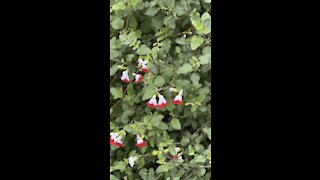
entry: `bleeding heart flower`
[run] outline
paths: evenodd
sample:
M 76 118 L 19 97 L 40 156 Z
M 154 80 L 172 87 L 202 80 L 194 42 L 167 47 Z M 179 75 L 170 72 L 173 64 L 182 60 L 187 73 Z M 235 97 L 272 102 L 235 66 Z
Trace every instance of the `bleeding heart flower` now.
M 168 104 L 168 102 L 166 100 L 163 95 L 159 95 L 158 98 L 159 96 L 158 107 L 159 108 L 163 108 L 167 106 Z
M 137 143 L 135 145 L 140 148 L 142 148 L 148 145 L 148 142 L 143 140 L 139 135 L 135 136 L 137 137 Z
M 128 75 L 128 71 L 123 71 L 121 78 L 122 81 L 126 83 L 129 83 L 130 81 L 130 79 Z
M 123 137 L 118 135 L 120 134 L 111 132 L 110 135 L 111 136 L 110 139 L 110 144 L 114 146 L 123 147 L 124 147 L 124 145 L 121 140 L 122 138 Z
M 137 159 L 137 157 L 129 157 L 129 163 L 131 167 L 133 167 L 135 162 Z
M 177 96 L 172 100 L 173 104 L 180 105 L 180 107 L 183 103 L 182 96 L 183 90 L 181 90 Z
M 136 74 L 135 77 L 135 82 L 138 83 L 142 81 L 143 75 L 141 74 Z
M 155 95 L 146 103 L 149 107 L 153 108 L 157 108 L 158 106 L 158 104 L 156 99 L 156 95 Z

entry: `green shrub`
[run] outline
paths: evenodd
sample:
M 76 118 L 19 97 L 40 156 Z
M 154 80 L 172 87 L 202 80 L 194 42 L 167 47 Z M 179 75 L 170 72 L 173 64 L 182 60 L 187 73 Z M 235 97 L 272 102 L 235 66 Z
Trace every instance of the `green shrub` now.
M 110 94 L 110 114 L 111 118 L 110 125 L 110 131 L 114 133 L 110 139 L 111 146 L 110 151 L 110 167 L 111 179 L 147 180 L 156 179 L 174 180 L 183 179 L 210 179 L 211 175 L 211 45 L 211 0 L 110 0 L 110 7 Z M 158 104 L 155 108 L 150 101 L 153 97 Z M 177 95 L 181 95 L 183 101 L 179 101 Z

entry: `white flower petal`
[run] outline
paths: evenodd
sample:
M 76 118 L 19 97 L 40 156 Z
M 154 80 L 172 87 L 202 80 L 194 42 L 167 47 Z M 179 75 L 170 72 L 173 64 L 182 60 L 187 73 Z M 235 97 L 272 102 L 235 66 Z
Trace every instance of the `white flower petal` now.
M 129 163 L 131 167 L 133 167 L 135 162 L 137 159 L 137 157 L 129 157 Z

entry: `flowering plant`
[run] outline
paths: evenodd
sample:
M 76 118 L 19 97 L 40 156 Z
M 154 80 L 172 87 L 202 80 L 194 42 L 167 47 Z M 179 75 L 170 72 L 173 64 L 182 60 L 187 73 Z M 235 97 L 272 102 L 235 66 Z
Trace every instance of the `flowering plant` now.
M 169 179 L 210 179 L 211 175 L 211 36 L 211 0 L 110 0 L 110 94 L 110 118 L 110 174 L 111 179 Z

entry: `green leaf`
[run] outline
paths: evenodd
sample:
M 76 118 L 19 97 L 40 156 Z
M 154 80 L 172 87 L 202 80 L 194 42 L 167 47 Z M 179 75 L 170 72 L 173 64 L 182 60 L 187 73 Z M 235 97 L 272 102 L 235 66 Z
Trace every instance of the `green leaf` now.
M 189 145 L 188 148 L 189 154 L 187 155 L 195 155 L 195 151 L 192 145 Z
M 175 72 L 175 66 L 170 64 L 171 65 L 167 65 L 165 68 L 161 68 L 160 71 L 160 72 L 167 82 L 168 81 L 169 81 L 172 76 L 174 76 Z
M 154 85 L 159 86 L 157 87 L 162 87 L 165 83 L 165 81 L 163 77 L 161 76 L 157 76 L 154 81 Z
M 181 124 L 179 120 L 180 119 L 173 118 L 171 121 L 171 125 L 174 129 L 181 130 Z
M 163 172 L 167 172 L 169 169 L 169 165 L 167 164 L 163 164 L 159 166 L 156 171 L 158 174 Z
M 199 58 L 201 66 L 202 65 L 208 64 L 211 60 L 211 54 L 207 53 L 209 54 L 201 55 Z
M 112 10 L 119 11 L 117 10 L 122 10 L 126 9 L 126 6 L 124 2 L 119 2 L 117 3 L 112 6 Z
M 192 66 L 190 63 L 186 63 L 184 64 L 180 67 L 178 68 L 177 73 L 178 74 L 186 74 L 193 71 Z
M 204 25 L 201 20 L 200 15 L 201 14 L 198 13 L 194 14 L 191 18 L 192 25 L 193 25 L 197 31 L 202 30 L 203 30 L 204 26 Z
M 154 95 L 156 94 L 156 92 L 152 87 L 148 86 L 149 87 L 144 88 L 144 94 L 142 98 L 143 101 L 149 99 Z
M 204 0 L 205 3 L 211 3 L 211 0 Z
M 177 155 L 177 153 L 175 149 L 175 145 L 173 144 L 171 144 L 168 149 L 171 155 Z
M 162 120 L 164 116 L 160 114 L 161 115 L 154 115 L 151 120 L 151 122 L 154 127 L 158 127 L 160 125 L 161 121 Z
M 175 39 L 176 43 L 180 44 L 178 45 L 183 45 L 187 44 L 186 39 L 179 37 Z
M 207 134 L 207 136 L 211 141 L 211 128 L 207 127 L 206 127 L 202 129 L 203 132 Z
M 122 45 L 120 40 L 116 40 L 118 39 L 115 37 L 113 37 L 110 41 L 110 48 L 113 49 L 119 49 Z
M 195 50 L 202 45 L 204 41 L 202 37 L 197 35 L 193 35 L 195 36 L 192 36 L 190 44 L 191 45 L 191 49 L 194 50 Z
M 118 66 L 119 65 L 115 64 L 110 68 L 110 76 L 111 76 L 115 75 L 118 70 Z
M 201 84 L 199 84 L 200 77 L 201 76 L 197 73 L 192 73 L 190 77 L 192 83 L 197 87 Z
M 114 59 L 120 56 L 122 54 L 118 51 L 113 49 L 110 49 L 110 58 L 113 59 Z
M 115 176 L 111 174 L 110 175 L 110 180 L 121 180 Z
M 184 137 L 183 137 L 181 141 L 180 142 L 181 146 L 187 146 L 189 144 L 190 140 Z
M 122 88 L 117 88 L 111 87 L 110 90 L 111 93 L 114 97 L 114 99 L 122 98 L 123 96 L 123 92 Z
M 111 26 L 115 29 L 122 29 L 124 25 L 124 20 L 119 17 L 117 17 L 111 22 Z
M 185 14 L 186 14 L 186 9 L 185 11 L 184 7 L 180 6 L 175 6 L 175 7 L 173 11 L 177 16 L 181 16 Z
M 151 53 L 151 52 L 150 48 L 145 45 L 142 45 L 138 48 L 137 53 L 140 55 L 146 55 Z
M 141 0 L 131 0 L 129 1 L 132 6 L 136 6 L 140 1 Z
M 206 172 L 206 169 L 204 168 L 202 169 L 201 169 L 197 172 L 197 176 L 200 177 L 204 176 Z
M 122 173 L 126 168 L 126 163 L 122 161 L 117 161 L 116 163 L 115 161 L 115 166 L 113 167 L 117 170 L 120 170 Z
M 206 20 L 210 20 L 211 18 L 210 14 L 208 12 L 204 12 L 201 17 L 202 22 L 205 22 Z
M 194 162 L 199 163 L 204 163 L 206 161 L 206 157 L 202 155 L 196 155 L 193 160 Z
M 150 16 L 152 17 L 156 15 L 160 9 L 161 8 L 156 7 L 152 7 L 148 9 L 147 10 L 145 13 L 145 15 Z
M 161 124 L 157 127 L 162 130 L 167 130 L 168 129 L 168 125 L 166 123 L 162 122 L 159 123 Z

